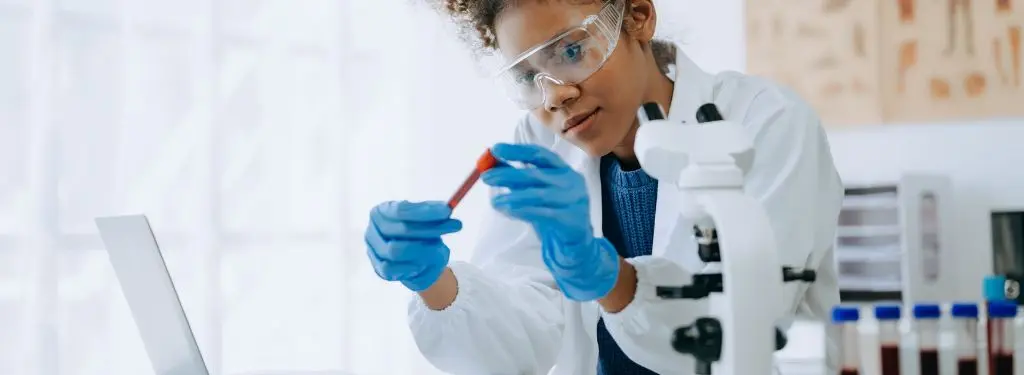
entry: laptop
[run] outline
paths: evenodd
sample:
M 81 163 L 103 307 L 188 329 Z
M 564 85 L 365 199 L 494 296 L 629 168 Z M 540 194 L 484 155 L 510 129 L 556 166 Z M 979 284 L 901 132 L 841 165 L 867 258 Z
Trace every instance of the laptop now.
M 201 353 L 149 222 L 145 215 L 98 217 L 95 221 L 122 290 L 130 309 L 153 368 L 155 375 L 211 375 Z M 290 371 L 249 372 L 242 375 L 353 375 L 349 372 L 332 370 Z
M 156 375 L 209 375 L 209 372 L 179 298 L 148 220 L 144 215 L 101 217 L 95 220 L 110 260 L 143 342 Z

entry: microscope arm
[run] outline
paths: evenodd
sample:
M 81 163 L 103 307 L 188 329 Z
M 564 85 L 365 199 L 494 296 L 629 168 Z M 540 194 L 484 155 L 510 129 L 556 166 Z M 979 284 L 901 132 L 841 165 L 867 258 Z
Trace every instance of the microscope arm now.
M 714 363 L 714 374 L 771 374 L 774 355 L 776 322 L 782 318 L 787 301 L 783 301 L 783 280 L 780 276 L 780 265 L 773 231 L 766 213 L 758 201 L 738 190 L 708 191 L 698 196 L 696 202 L 714 222 L 719 235 L 723 273 L 724 293 L 711 295 L 711 305 L 723 327 L 723 345 L 721 361 Z

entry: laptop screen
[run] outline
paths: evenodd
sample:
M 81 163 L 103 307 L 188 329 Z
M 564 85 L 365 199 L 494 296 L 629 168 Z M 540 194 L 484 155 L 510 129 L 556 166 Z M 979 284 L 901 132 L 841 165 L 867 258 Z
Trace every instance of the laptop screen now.
M 132 216 L 102 217 L 95 220 L 125 298 L 129 306 L 156 375 L 210 375 L 201 354 L 156 240 L 147 218 L 143 214 Z

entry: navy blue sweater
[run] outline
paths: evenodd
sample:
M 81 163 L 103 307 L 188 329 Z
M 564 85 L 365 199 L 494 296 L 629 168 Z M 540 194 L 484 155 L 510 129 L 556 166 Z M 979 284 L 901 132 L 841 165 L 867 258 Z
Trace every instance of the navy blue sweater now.
M 620 255 L 626 258 L 652 254 L 652 249 L 658 182 L 641 170 L 624 171 L 616 159 L 610 155 L 601 159 L 601 170 L 603 209 L 603 227 L 604 235 L 615 247 Z M 599 320 L 597 330 L 597 338 L 599 349 L 598 375 L 656 375 L 656 373 L 636 364 L 625 355 L 605 327 L 603 320 Z

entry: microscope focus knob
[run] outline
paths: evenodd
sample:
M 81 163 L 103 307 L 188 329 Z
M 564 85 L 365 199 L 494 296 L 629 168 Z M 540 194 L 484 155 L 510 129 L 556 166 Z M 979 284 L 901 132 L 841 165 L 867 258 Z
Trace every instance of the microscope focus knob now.
M 707 317 L 697 318 L 693 324 L 679 328 L 674 333 L 672 340 L 672 346 L 679 353 L 694 356 L 698 361 L 713 362 L 720 360 L 722 344 L 722 328 L 720 322 L 716 319 Z M 775 351 L 784 349 L 788 343 L 788 336 L 781 330 L 775 327 Z
M 780 329 L 776 328 L 775 331 L 775 351 L 779 351 L 785 348 L 788 343 L 788 338 L 785 333 L 783 333 Z
M 694 236 L 698 245 L 698 255 L 702 262 L 711 263 L 721 262 L 720 250 L 718 241 L 717 232 L 714 228 L 701 228 L 697 226 L 693 227 Z
M 679 328 L 674 333 L 672 340 L 672 346 L 679 353 L 691 355 L 697 359 L 709 362 L 713 362 L 719 360 L 721 355 L 723 337 L 721 323 L 715 318 L 703 317 L 697 319 L 693 324 Z
M 721 258 L 720 249 L 718 244 L 719 243 L 715 242 L 710 244 L 698 244 L 698 252 L 699 258 L 702 262 L 709 263 L 717 263 L 721 262 Z
M 811 283 L 816 281 L 816 273 L 814 270 L 802 269 L 798 269 L 791 267 L 783 267 L 783 282 L 795 282 L 793 281 L 806 282 Z

